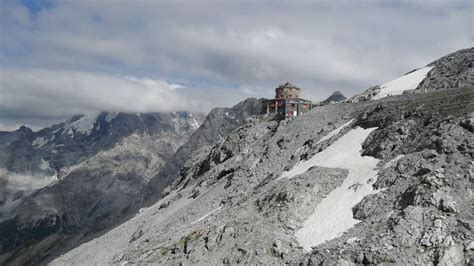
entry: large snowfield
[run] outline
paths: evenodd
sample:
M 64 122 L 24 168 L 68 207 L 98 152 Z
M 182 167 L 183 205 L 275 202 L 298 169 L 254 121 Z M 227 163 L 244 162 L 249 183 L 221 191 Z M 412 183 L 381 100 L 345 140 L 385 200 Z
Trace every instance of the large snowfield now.
M 393 80 L 386 83 L 381 86 L 381 91 L 371 99 L 376 100 L 388 96 L 404 94 L 402 93 L 407 90 L 412 90 L 416 89 L 421 82 L 425 79 L 428 73 L 434 67 L 424 67 L 398 78 Z
M 379 160 L 372 157 L 363 157 L 360 152 L 362 148 L 361 146 L 364 141 L 375 128 L 365 129 L 357 127 L 344 135 L 324 150 L 308 160 L 298 164 L 290 171 L 283 173 L 282 177 L 290 178 L 303 173 L 313 166 L 347 169 L 349 171 L 348 175 L 340 187 L 335 189 L 317 205 L 314 211 L 303 224 L 303 227 L 296 232 L 296 237 L 299 243 L 306 251 L 310 251 L 312 246 L 316 246 L 337 237 L 358 223 L 360 221 L 353 219 L 352 208 L 366 196 L 375 192 L 371 185 L 376 181 L 377 175 L 376 166 Z

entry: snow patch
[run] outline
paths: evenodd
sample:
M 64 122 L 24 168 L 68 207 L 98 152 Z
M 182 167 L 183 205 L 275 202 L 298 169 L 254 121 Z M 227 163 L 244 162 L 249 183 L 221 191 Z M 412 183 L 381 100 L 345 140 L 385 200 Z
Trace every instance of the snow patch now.
M 382 85 L 379 93 L 372 98 L 374 100 L 380 99 L 387 96 L 395 95 L 399 95 L 403 93 L 403 91 L 416 89 L 419 84 L 425 79 L 429 71 L 433 70 L 433 67 L 424 67 L 405 75 L 401 77 L 388 82 Z
M 391 160 L 385 164 L 382 168 L 385 169 L 391 166 L 395 163 L 401 159 L 405 157 L 405 155 L 403 154 L 401 154 Z
M 231 118 L 231 119 L 235 119 L 236 118 L 235 115 L 230 114 L 229 112 L 225 112 L 225 116 Z
M 200 125 L 195 118 L 191 116 L 192 120 L 191 118 L 191 124 L 192 128 L 197 129 L 201 126 Z
M 107 114 L 107 115 L 105 119 L 108 122 L 110 122 L 117 117 L 119 113 L 117 112 L 110 112 L 108 113 Z
M 77 132 L 81 132 L 86 134 L 89 135 L 93 129 L 96 122 L 97 118 L 100 113 L 96 112 L 92 113 L 91 113 L 83 115 L 77 120 L 73 122 L 71 122 L 65 126 L 65 130 L 67 130 L 67 134 L 73 135 L 73 129 Z
M 349 125 L 355 120 L 353 119 L 351 120 L 337 128 L 329 133 L 318 141 L 316 144 L 318 144 L 326 140 L 327 140 L 336 135 L 343 129 Z
M 359 241 L 359 238 L 355 237 L 350 237 L 352 238 L 347 239 L 346 244 L 351 244 L 355 242 Z
M 311 251 L 311 246 L 316 246 L 341 235 L 360 221 L 353 219 L 352 208 L 366 196 L 375 192 L 372 187 L 377 178 L 376 166 L 380 160 L 370 157 L 362 157 L 360 151 L 361 151 L 363 142 L 375 128 L 365 129 L 357 127 L 344 135 L 324 150 L 306 161 L 299 163 L 291 170 L 287 172 L 283 172 L 281 177 L 291 178 L 305 172 L 310 168 L 314 166 L 348 169 L 349 174 L 340 186 L 335 189 L 317 205 L 314 211 L 304 222 L 302 228 L 297 231 L 295 235 L 298 241 L 306 251 Z
M 32 144 L 35 148 L 40 148 L 45 145 L 48 141 L 48 140 L 42 137 L 39 137 L 35 139 Z
M 41 163 L 39 164 L 39 168 L 43 170 L 46 170 L 50 168 L 49 162 L 41 158 Z
M 203 216 L 196 220 L 191 223 L 190 224 L 192 225 L 197 223 L 203 220 L 213 213 L 221 209 L 223 207 L 222 205 L 217 208 L 211 211 Z

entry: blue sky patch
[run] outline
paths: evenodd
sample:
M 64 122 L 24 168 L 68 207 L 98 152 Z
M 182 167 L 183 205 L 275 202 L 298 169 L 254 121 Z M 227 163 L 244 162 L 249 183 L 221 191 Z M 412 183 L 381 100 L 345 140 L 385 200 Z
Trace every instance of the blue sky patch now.
M 29 12 L 32 17 L 35 17 L 44 9 L 52 8 L 53 6 L 52 2 L 49 0 L 19 0 L 20 3 L 27 8 Z

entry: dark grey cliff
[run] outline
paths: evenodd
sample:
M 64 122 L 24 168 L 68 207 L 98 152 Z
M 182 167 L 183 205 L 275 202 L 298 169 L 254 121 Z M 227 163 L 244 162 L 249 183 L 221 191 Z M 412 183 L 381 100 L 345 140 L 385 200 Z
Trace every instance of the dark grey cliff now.
M 185 162 L 200 148 L 222 141 L 228 134 L 237 128 L 247 123 L 248 118 L 254 115 L 260 114 L 262 110 L 262 100 L 260 99 L 250 98 L 237 104 L 230 108 L 216 108 L 210 111 L 206 118 L 199 129 L 195 131 L 186 143 L 180 147 L 170 160 L 168 161 L 156 176 L 151 181 L 159 191 L 164 188 L 157 183 L 164 180 L 174 181 L 179 175 L 179 171 L 183 167 Z

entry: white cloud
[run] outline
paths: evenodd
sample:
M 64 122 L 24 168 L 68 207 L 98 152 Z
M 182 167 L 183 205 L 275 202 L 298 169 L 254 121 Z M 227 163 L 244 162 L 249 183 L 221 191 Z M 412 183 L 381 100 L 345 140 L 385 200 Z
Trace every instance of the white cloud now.
M 44 9 L 34 18 L 17 2 L 0 2 L 0 48 L 1 84 L 0 115 L 8 118 L 31 117 L 65 117 L 73 113 L 108 109 L 120 111 L 161 111 L 181 109 L 206 111 L 215 106 L 228 106 L 250 95 L 257 97 L 272 97 L 274 86 L 288 80 L 303 88 L 303 96 L 319 101 L 338 89 L 348 96 L 375 84 L 381 84 L 453 51 L 472 45 L 472 4 L 468 1 L 409 1 L 391 2 L 339 1 L 297 2 L 278 1 L 264 2 L 230 1 L 223 2 L 205 1 L 87 1 L 53 1 L 53 7 Z
M 151 112 L 186 110 L 193 111 L 205 111 L 210 105 L 204 100 L 200 102 L 191 99 L 183 85 L 169 83 L 165 81 L 147 78 L 127 77 L 77 71 L 10 68 L 1 68 L 2 76 L 0 80 L 0 114 L 9 116 L 26 117 L 30 116 L 37 117 L 61 117 L 86 112 L 99 111 Z
M 139 78 L 131 76 L 128 76 L 124 78 L 140 86 L 144 86 L 151 89 L 158 90 L 167 90 L 172 91 L 185 88 L 184 86 L 177 84 L 171 84 L 167 82 L 163 81 L 155 80 L 147 78 Z
M 14 131 L 21 127 L 23 125 L 21 124 L 15 123 L 11 124 L 8 124 L 0 122 L 0 131 Z

